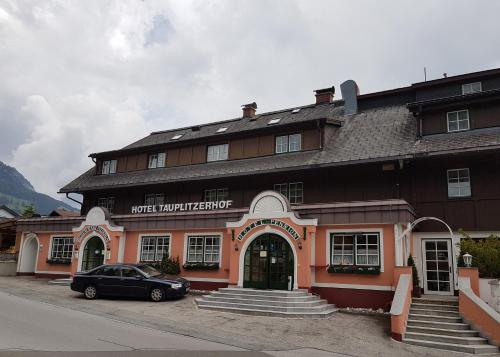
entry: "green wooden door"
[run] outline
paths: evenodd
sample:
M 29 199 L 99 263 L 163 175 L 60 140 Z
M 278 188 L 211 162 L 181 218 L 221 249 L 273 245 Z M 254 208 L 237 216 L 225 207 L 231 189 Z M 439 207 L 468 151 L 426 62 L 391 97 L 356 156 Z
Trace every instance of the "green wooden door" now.
M 289 244 L 284 238 L 274 234 L 263 234 L 255 239 L 250 245 L 245 253 L 244 268 L 244 279 L 243 286 L 247 288 L 272 289 L 287 290 L 289 286 L 293 286 L 293 279 L 294 265 L 293 253 Z
M 99 237 L 93 237 L 88 240 L 83 251 L 82 264 L 82 271 L 88 271 L 94 268 L 103 264 L 104 260 L 104 245 L 102 241 Z

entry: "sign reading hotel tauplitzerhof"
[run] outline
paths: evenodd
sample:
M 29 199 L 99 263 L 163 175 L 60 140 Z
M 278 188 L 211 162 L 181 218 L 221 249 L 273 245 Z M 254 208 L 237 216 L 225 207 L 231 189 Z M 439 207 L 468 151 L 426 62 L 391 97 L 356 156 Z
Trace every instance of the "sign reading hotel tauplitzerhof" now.
M 226 209 L 231 207 L 233 200 L 222 200 L 224 201 L 208 202 L 196 202 L 178 203 L 172 204 L 150 205 L 144 205 L 132 206 L 131 211 L 132 214 L 149 213 L 173 212 L 194 211 L 214 210 L 221 209 Z
M 260 226 L 270 225 L 277 226 L 283 229 L 292 236 L 296 240 L 300 238 L 300 235 L 296 232 L 294 228 L 282 221 L 274 219 L 260 219 L 246 226 L 241 232 L 238 236 L 238 240 L 242 240 L 248 232 L 252 231 L 251 230 Z

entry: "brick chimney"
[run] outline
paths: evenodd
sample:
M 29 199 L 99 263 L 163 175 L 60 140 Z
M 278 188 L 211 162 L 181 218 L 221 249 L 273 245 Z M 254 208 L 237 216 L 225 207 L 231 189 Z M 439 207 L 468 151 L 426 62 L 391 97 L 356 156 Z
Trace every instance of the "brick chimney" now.
M 333 100 L 335 91 L 335 87 L 333 86 L 330 88 L 328 88 L 315 90 L 316 101 L 316 105 L 320 104 L 324 104 L 331 103 Z
M 252 118 L 255 116 L 257 107 L 256 101 L 252 103 L 242 105 L 243 111 L 243 118 Z

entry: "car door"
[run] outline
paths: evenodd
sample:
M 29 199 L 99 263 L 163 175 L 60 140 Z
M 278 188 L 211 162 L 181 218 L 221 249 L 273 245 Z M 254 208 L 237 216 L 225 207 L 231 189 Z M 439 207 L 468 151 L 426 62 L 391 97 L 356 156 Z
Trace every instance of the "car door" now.
M 120 284 L 121 290 L 125 295 L 135 297 L 144 297 L 146 294 L 146 283 L 144 275 L 136 269 L 132 267 L 121 267 L 121 275 Z
M 120 280 L 121 276 L 119 267 L 115 266 L 105 266 L 100 273 L 96 278 L 98 291 L 100 294 L 109 295 L 121 295 L 122 293 L 120 290 Z

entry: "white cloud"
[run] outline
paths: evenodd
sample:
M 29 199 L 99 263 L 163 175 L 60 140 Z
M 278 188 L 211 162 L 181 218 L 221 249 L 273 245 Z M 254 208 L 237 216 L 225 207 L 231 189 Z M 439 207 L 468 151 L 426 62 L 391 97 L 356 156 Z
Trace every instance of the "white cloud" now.
M 150 131 L 240 116 L 240 104 L 256 100 L 260 112 L 314 102 L 313 90 L 339 83 L 349 78 L 356 79 L 363 93 L 406 85 L 423 79 L 423 66 L 435 78 L 446 72 L 450 75 L 499 66 L 500 52 L 498 43 L 500 3 L 488 1 L 420 1 L 418 7 L 411 1 L 323 1 L 291 0 L 284 2 L 258 0 L 196 1 L 77 0 L 29 1 L 0 0 L 0 160 L 16 166 L 40 191 L 55 196 L 58 189 L 91 166 L 88 153 L 119 148 L 146 135 Z

